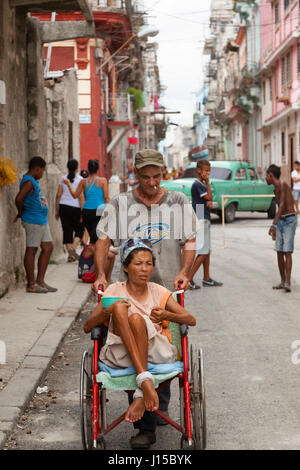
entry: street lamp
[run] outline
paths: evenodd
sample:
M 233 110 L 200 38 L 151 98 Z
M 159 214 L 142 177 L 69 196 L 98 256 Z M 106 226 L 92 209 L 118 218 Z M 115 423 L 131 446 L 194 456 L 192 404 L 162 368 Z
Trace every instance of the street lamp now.
M 141 28 L 139 32 L 134 34 L 117 50 L 106 60 L 101 65 L 97 70 L 98 72 L 116 55 L 136 37 L 141 38 L 147 37 L 148 36 L 152 37 L 156 36 L 159 32 L 158 28 L 152 25 L 145 25 L 145 26 Z

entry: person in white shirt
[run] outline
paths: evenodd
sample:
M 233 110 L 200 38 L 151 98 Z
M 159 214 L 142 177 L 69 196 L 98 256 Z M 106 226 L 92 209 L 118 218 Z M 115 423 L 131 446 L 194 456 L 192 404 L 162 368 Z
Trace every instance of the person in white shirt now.
M 298 204 L 300 197 L 300 162 L 296 161 L 294 163 L 294 169 L 291 174 L 291 176 L 293 183 L 293 194 L 295 205 L 295 209 L 298 214 L 300 213 L 299 209 Z
M 83 235 L 84 231 L 82 220 L 81 210 L 84 203 L 84 197 L 82 193 L 78 198 L 73 198 L 68 187 L 63 180 L 68 179 L 75 192 L 80 182 L 83 178 L 76 174 L 78 170 L 78 160 L 72 159 L 68 161 L 67 166 L 69 173 L 61 178 L 58 188 L 56 198 L 56 211 L 55 216 L 58 221 L 60 217 L 63 231 L 63 244 L 66 245 L 68 256 L 68 262 L 76 261 L 79 258 L 76 252 L 76 249 Z

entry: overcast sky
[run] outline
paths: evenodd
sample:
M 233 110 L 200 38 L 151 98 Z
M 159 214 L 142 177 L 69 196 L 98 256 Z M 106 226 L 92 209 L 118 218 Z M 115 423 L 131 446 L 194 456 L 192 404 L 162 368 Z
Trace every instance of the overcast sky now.
M 151 40 L 159 43 L 158 60 L 161 84 L 168 87 L 160 101 L 168 110 L 181 111 L 181 114 L 168 115 L 173 122 L 184 125 L 192 126 L 192 118 L 195 107 L 195 92 L 200 89 L 203 82 L 203 65 L 207 59 L 203 54 L 204 38 L 209 35 L 210 0 L 203 1 L 197 0 L 149 0 L 145 0 L 146 9 L 149 15 L 149 24 L 155 24 L 161 32 Z

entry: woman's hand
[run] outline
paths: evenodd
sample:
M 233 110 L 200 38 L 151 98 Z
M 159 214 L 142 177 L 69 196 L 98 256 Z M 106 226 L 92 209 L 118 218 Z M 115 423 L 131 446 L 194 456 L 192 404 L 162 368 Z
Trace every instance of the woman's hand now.
M 161 323 L 162 321 L 167 319 L 165 310 L 159 307 L 155 307 L 151 310 L 150 319 L 153 323 Z
M 117 301 L 112 305 L 122 305 L 126 304 L 125 305 L 128 309 L 131 305 L 129 301 L 125 299 L 121 299 Z

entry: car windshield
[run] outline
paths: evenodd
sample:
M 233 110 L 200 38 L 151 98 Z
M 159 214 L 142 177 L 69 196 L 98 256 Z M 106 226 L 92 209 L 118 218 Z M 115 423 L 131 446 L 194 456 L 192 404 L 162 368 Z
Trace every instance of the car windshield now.
M 230 180 L 231 178 L 232 174 L 231 170 L 227 168 L 215 167 L 211 167 L 211 171 L 210 176 L 211 179 Z M 197 178 L 197 171 L 196 167 L 192 168 L 187 168 L 184 172 L 182 178 Z

